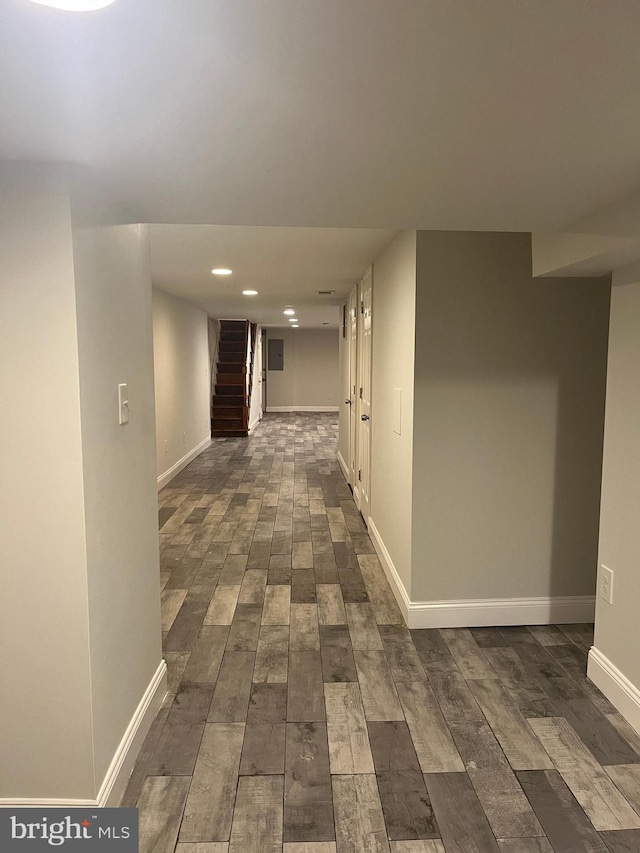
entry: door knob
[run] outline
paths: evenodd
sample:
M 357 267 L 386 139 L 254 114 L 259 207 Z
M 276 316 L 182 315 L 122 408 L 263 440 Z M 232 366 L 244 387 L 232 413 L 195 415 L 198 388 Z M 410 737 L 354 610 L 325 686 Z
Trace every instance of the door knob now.
M 364 421 L 368 421 L 370 420 L 370 416 L 366 414 L 362 414 L 364 415 L 361 415 L 361 420 Z
M 351 405 L 351 400 L 349 399 L 347 400 L 345 400 L 345 404 L 350 405 Z

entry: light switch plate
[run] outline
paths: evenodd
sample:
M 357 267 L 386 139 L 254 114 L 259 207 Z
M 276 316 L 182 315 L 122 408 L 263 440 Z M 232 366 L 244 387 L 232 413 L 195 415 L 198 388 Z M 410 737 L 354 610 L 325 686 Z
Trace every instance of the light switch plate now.
M 119 424 L 122 425 L 128 423 L 129 419 L 129 412 L 128 389 L 127 384 L 118 384 L 118 391 L 119 415 Z

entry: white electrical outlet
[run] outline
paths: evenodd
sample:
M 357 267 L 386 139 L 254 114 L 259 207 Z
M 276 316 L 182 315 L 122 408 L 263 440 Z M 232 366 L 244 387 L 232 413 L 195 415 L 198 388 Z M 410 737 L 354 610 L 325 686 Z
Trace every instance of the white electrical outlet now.
M 168 440 L 165 440 L 164 445 L 164 452 L 167 453 L 168 453 Z
M 613 592 L 614 574 L 612 570 L 601 564 L 600 581 L 600 594 L 602 598 L 610 604 L 612 604 Z

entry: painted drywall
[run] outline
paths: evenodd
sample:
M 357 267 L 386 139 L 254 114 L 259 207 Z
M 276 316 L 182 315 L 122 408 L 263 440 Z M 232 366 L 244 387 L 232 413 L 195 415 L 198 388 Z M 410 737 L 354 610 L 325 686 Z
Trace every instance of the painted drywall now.
M 600 532 L 599 562 L 614 571 L 613 600 L 611 604 L 597 597 L 595 645 L 640 691 L 640 660 L 638 656 L 640 637 L 638 610 L 640 599 L 640 541 L 638 535 L 638 518 L 640 514 L 640 399 L 638 392 L 638 378 L 640 370 L 640 281 L 612 288 L 610 326 Z
M 413 491 L 413 561 L 411 595 L 413 601 L 591 595 L 595 589 L 610 282 L 600 279 L 531 279 L 530 238 L 522 234 L 439 232 L 418 232 Z
M 159 575 L 151 291 L 148 227 L 135 225 L 94 227 L 74 218 L 73 237 L 81 404 L 91 671 L 93 746 L 96 779 L 99 787 L 131 720 L 162 659 L 158 579 Z M 129 422 L 119 426 L 118 384 L 128 384 Z
M 210 391 L 209 338 L 208 320 L 205 312 L 182 300 L 153 287 L 153 349 L 155 384 L 156 420 L 157 475 L 159 479 L 210 437 Z
M 94 789 L 91 722 L 90 678 L 79 377 L 70 211 L 65 175 L 44 166 L 11 164 L 0 166 L 0 380 L 5 391 L 2 422 L 2 468 L 0 558 L 2 593 L 0 600 L 0 645 L 3 649 L 3 700 L 0 704 L 0 798 L 84 797 Z
M 340 391 L 339 352 L 338 330 L 268 328 L 267 339 L 284 339 L 284 371 L 267 370 L 267 411 L 286 411 L 324 409 L 337 411 Z
M 412 493 L 413 399 L 416 305 L 416 231 L 400 233 L 373 266 L 372 397 L 371 424 L 371 500 L 370 517 L 409 595 L 411 591 L 411 547 L 412 525 L 411 505 Z M 398 393 L 400 389 L 400 434 L 396 433 Z

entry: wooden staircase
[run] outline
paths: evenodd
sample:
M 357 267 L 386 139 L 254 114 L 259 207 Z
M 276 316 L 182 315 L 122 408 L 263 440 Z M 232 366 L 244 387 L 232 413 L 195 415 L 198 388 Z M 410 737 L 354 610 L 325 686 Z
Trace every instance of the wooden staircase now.
M 215 393 L 212 399 L 211 425 L 213 437 L 246 437 L 248 433 L 253 371 L 253 359 L 255 348 L 256 325 L 244 320 L 222 320 L 220 326 L 220 338 L 218 346 L 218 357 Z M 250 343 L 249 380 L 247 384 L 247 355 Z

